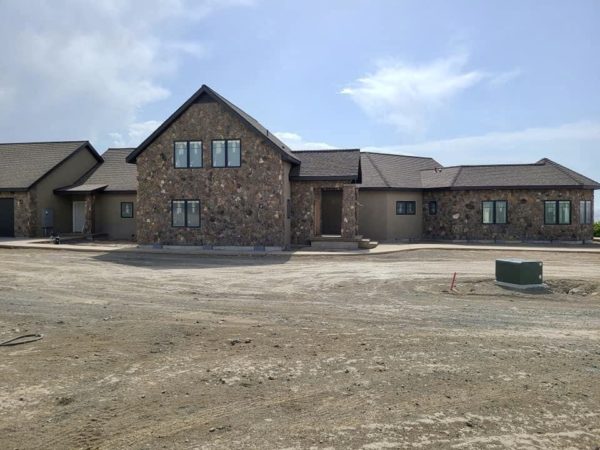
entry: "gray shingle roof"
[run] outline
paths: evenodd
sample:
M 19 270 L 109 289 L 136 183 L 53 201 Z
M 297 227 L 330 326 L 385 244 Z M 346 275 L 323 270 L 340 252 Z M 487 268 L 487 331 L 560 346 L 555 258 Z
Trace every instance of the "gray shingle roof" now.
M 99 190 L 106 192 L 130 192 L 137 191 L 137 165 L 126 163 L 126 157 L 135 149 L 131 148 L 109 148 L 103 155 L 104 162 L 98 165 L 73 185 L 59 189 L 62 192 L 91 192 Z
M 422 189 L 422 185 L 421 170 L 442 167 L 438 162 L 431 158 L 367 152 L 362 152 L 361 157 L 362 181 L 359 187 L 370 189 Z
M 593 188 L 600 188 L 600 184 L 551 160 L 544 158 L 536 163 L 530 164 L 489 165 L 467 166 L 458 166 L 445 168 L 440 171 L 426 170 L 421 172 L 423 188 L 479 189 L 504 188 L 541 188 L 564 187 Z
M 86 146 L 99 161 L 103 160 L 87 141 L 67 141 L 63 142 L 10 143 L 0 144 L 0 190 L 9 190 L 13 189 L 24 190 L 29 188 L 53 169 L 80 149 Z
M 360 153 L 360 149 L 338 149 L 334 150 L 316 150 L 294 151 L 293 153 L 296 158 L 300 160 L 300 165 L 293 167 L 290 174 L 290 178 L 296 180 L 350 180 L 355 181 L 359 179 Z
M 130 163 L 135 163 L 136 158 L 179 117 L 196 101 L 203 95 L 207 95 L 211 97 L 227 107 L 231 110 L 258 132 L 262 134 L 270 143 L 274 145 L 281 154 L 283 158 L 293 163 L 298 163 L 297 159 L 293 154 L 290 148 L 281 141 L 254 118 L 206 85 L 202 85 L 202 87 L 197 91 L 144 141 L 130 154 L 127 160 Z

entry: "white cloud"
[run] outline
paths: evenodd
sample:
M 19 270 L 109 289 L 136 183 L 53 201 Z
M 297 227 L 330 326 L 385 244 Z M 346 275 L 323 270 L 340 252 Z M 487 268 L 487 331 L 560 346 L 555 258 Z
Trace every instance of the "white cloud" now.
M 581 121 L 552 127 L 529 128 L 517 131 L 495 132 L 479 135 L 424 142 L 415 144 L 396 145 L 373 147 L 365 147 L 364 150 L 373 151 L 383 151 L 393 153 L 434 154 L 455 160 L 467 156 L 470 162 L 486 162 L 492 160 L 514 160 L 515 156 L 520 160 L 527 158 L 534 152 L 538 154 L 574 151 L 592 144 L 596 149 L 600 143 L 600 121 Z
M 338 147 L 336 147 L 324 142 L 314 142 L 306 141 L 299 135 L 295 133 L 291 132 L 276 132 L 275 135 L 287 145 L 294 150 L 321 150 L 334 149 Z
M 125 137 L 121 132 L 114 132 L 108 133 L 113 140 L 112 145 L 118 147 L 133 147 L 138 145 L 160 126 L 161 122 L 154 120 L 149 120 L 151 121 L 138 122 L 130 124 Z
M 412 65 L 402 61 L 392 59 L 380 61 L 375 72 L 360 78 L 340 91 L 343 95 L 347 95 L 370 116 L 377 120 L 395 126 L 399 131 L 410 134 L 418 134 L 424 132 L 433 113 L 443 107 L 460 94 L 485 80 L 492 86 L 500 86 L 520 76 L 521 71 L 517 69 L 498 74 L 492 74 L 484 71 L 467 69 L 468 56 L 464 54 L 459 54 L 420 65 Z
M 341 93 L 349 96 L 355 102 L 370 116 L 376 119 L 393 125 L 402 132 L 417 133 L 424 131 L 427 119 L 431 112 L 439 108 L 461 92 L 480 82 L 486 76 L 482 72 L 465 70 L 467 56 L 460 55 L 437 60 L 423 65 L 412 65 L 396 60 L 388 60 L 380 62 L 376 71 L 360 78 L 350 85 L 342 89 Z
M 136 0 L 54 1 L 30 0 L 26 2 L 3 2 L 0 18 L 0 58 L 2 65 L 0 72 L 0 134 L 5 140 L 86 139 L 108 143 L 109 133 L 119 133 L 130 145 L 139 121 L 137 112 L 146 105 L 168 97 L 170 93 L 162 82 L 175 73 L 184 57 L 203 58 L 210 53 L 208 43 L 187 39 L 184 33 L 185 25 L 205 18 L 216 10 L 227 6 L 249 4 L 251 0 Z

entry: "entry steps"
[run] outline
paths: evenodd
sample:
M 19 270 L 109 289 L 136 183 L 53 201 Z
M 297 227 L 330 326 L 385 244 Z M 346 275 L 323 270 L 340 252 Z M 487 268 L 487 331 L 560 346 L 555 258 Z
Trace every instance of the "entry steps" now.
M 357 236 L 353 238 L 343 238 L 338 235 L 323 235 L 321 236 L 314 236 L 310 238 L 311 247 L 316 249 L 337 250 L 367 249 L 371 249 L 376 247 L 378 243 L 367 238 L 363 238 L 362 236 Z

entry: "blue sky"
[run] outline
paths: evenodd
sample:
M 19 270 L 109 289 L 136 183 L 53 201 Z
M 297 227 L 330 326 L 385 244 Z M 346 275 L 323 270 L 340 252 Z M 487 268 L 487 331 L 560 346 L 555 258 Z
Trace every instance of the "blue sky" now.
M 204 82 L 232 100 L 295 148 L 358 147 L 369 150 L 432 156 L 445 165 L 535 161 L 548 156 L 600 181 L 600 20 L 600 1 L 550 1 L 342 1 L 192 0 L 142 1 L 100 0 L 0 1 L 0 141 L 90 139 L 100 152 L 111 146 L 136 146 Z

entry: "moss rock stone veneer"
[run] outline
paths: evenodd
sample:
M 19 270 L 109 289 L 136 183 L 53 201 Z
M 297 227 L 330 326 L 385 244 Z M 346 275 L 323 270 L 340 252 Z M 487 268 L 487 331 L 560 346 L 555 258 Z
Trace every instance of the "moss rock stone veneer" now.
M 343 180 L 339 181 L 291 181 L 291 201 L 292 205 L 291 224 L 291 240 L 294 245 L 309 245 L 311 237 L 321 234 L 320 228 L 321 224 L 320 214 L 321 202 L 321 192 L 325 189 L 337 189 L 342 191 L 342 226 L 341 233 L 343 238 L 354 238 L 358 233 L 357 185 L 349 184 L 351 180 Z
M 586 241 L 592 239 L 593 229 L 592 225 L 582 225 L 580 219 L 579 204 L 580 200 L 593 200 L 593 191 L 584 189 L 534 190 L 517 189 L 513 190 L 504 189 L 500 190 L 470 190 L 428 191 L 424 192 L 423 210 L 424 224 L 423 235 L 425 239 L 440 240 L 524 241 Z M 544 204 L 545 200 L 571 200 L 571 225 L 544 224 Z M 506 200 L 508 204 L 508 219 L 506 224 L 482 224 L 482 202 L 488 200 Z M 429 214 L 428 205 L 430 201 L 437 201 L 437 214 L 433 215 Z
M 240 246 L 286 246 L 284 227 L 286 201 L 283 190 L 284 163 L 279 153 L 267 142 L 265 137 L 254 130 L 237 116 L 217 102 L 205 96 L 194 103 L 157 138 L 137 159 L 139 185 L 136 216 L 139 244 L 235 245 Z M 211 141 L 220 139 L 239 139 L 241 143 L 241 167 L 231 168 L 212 168 Z M 201 224 L 198 228 L 172 227 L 171 200 L 200 200 Z M 202 141 L 202 168 L 174 168 L 174 141 Z
M 36 207 L 35 194 L 30 191 L 23 192 L 19 191 L 4 191 L 0 193 L 0 198 L 10 198 L 14 199 L 14 233 L 15 237 L 26 237 L 35 236 L 37 229 L 38 219 L 36 215 Z

